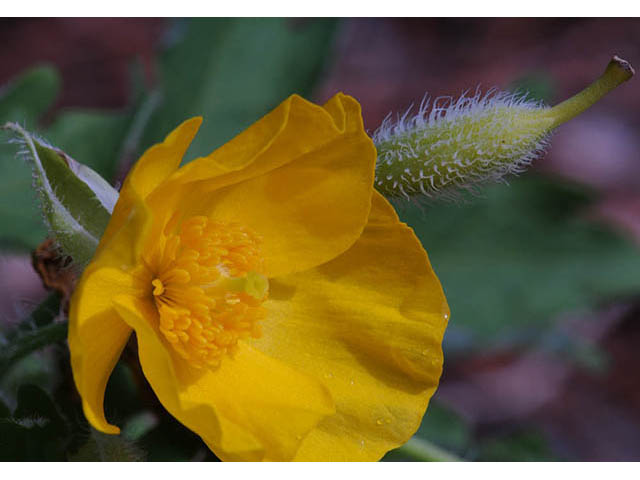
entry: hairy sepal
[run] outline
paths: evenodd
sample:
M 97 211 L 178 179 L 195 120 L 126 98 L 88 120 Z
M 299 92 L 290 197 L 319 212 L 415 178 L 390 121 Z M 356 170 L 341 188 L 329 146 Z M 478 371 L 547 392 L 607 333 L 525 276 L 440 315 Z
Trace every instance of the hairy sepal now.
M 82 268 L 90 261 L 105 230 L 118 197 L 118 192 L 113 188 L 97 173 L 85 165 L 79 163 L 63 152 L 31 134 L 15 123 L 6 123 L 3 128 L 12 132 L 15 136 L 16 141 L 22 145 L 20 154 L 32 168 L 34 187 L 38 194 L 42 214 L 51 236 L 55 239 L 64 254 L 72 258 L 75 266 Z

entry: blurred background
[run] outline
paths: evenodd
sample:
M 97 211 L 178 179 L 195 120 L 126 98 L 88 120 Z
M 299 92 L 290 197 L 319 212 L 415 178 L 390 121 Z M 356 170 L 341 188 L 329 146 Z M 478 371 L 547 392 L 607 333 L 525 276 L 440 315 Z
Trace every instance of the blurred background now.
M 556 130 L 549 152 L 522 178 L 512 178 L 509 185 L 488 186 L 476 197 L 456 204 L 433 202 L 420 209 L 398 204 L 402 218 L 416 230 L 443 285 L 452 313 L 445 340 L 445 367 L 442 381 L 417 435 L 469 460 L 517 461 L 524 460 L 640 460 L 640 104 L 640 80 L 634 78 L 579 117 Z M 600 74 L 614 53 L 640 67 L 640 19 L 236 19 L 196 20 L 190 19 L 0 19 L 0 123 L 16 120 L 118 185 L 136 157 L 190 115 L 204 115 L 205 123 L 186 157 L 204 155 L 234 136 L 294 92 L 321 103 L 340 90 L 361 101 L 366 129 L 372 133 L 389 112 L 401 112 L 424 96 L 457 95 L 476 86 L 526 92 L 552 105 L 579 91 Z M 17 148 L 0 132 L 0 330 L 6 338 L 48 293 L 32 267 L 30 253 L 47 237 L 36 206 L 28 168 L 15 158 Z M 162 411 L 140 372 L 134 352 L 127 351 L 115 371 L 107 390 L 107 416 L 123 424 L 131 457 L 153 460 L 215 460 L 199 439 Z M 27 357 L 0 379 L 0 407 L 17 408 L 20 384 L 36 383 L 58 403 L 61 413 L 78 428 L 64 434 L 65 451 L 80 459 L 89 454 L 80 448 L 87 435 L 63 347 L 47 349 Z M 386 460 L 407 460 L 406 452 L 395 451 Z

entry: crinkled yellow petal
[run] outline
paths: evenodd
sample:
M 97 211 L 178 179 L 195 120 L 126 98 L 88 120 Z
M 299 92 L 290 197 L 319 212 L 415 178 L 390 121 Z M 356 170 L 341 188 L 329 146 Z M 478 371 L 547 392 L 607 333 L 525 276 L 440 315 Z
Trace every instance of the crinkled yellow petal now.
M 101 240 L 98 251 L 103 250 L 117 232 L 121 230 L 123 226 L 128 220 L 134 204 L 144 200 L 155 188 L 177 170 L 185 153 L 196 134 L 202 122 L 202 117 L 194 117 L 182 123 L 167 136 L 164 141 L 149 148 L 136 163 L 129 172 L 121 189 L 117 203 L 108 226 Z
M 112 295 L 135 293 L 134 281 L 132 277 L 114 268 L 89 268 L 83 275 L 72 298 L 70 306 L 68 339 L 74 380 L 82 399 L 84 413 L 91 425 L 98 430 L 107 433 L 118 433 L 119 429 L 106 421 L 103 408 L 104 393 L 110 375 L 131 333 L 131 328 L 119 316 L 112 306 Z
M 233 357 L 225 358 L 218 369 L 198 369 L 191 367 L 173 353 L 160 337 L 156 329 L 157 313 L 151 301 L 122 295 L 114 301 L 122 318 L 136 331 L 141 364 L 146 377 L 165 408 L 183 424 L 201 436 L 211 449 L 223 460 L 288 460 L 294 456 L 303 438 L 325 417 L 334 413 L 333 402 L 325 387 L 318 381 L 240 342 Z
M 430 398 L 438 383 L 442 368 L 441 344 L 449 313 L 443 291 L 430 265 L 426 254 L 412 230 L 400 222 L 389 203 L 375 191 L 370 219 L 361 237 L 348 251 L 332 261 L 309 271 L 270 280 L 270 299 L 264 304 L 269 313 L 263 322 L 263 337 L 252 341 L 252 345 L 273 357 L 293 365 L 302 372 L 321 379 L 329 389 L 336 405 L 336 414 L 323 420 L 306 438 L 296 456 L 295 460 L 378 460 L 389 450 L 406 442 L 419 426 Z
M 290 96 L 277 107 L 234 138 L 207 156 L 199 158 L 177 170 L 168 183 L 170 190 L 176 185 L 204 181 L 213 189 L 240 182 L 266 173 L 295 160 L 302 155 L 333 141 L 342 135 L 356 133 L 363 129 L 359 103 L 352 97 L 339 93 L 322 107 L 308 101 L 297 95 Z
M 376 154 L 373 144 L 364 131 L 359 104 L 349 96 L 337 95 L 323 109 L 296 96 L 291 97 L 275 110 L 219 150 L 182 168 L 149 198 L 154 217 L 156 212 L 177 212 L 184 218 L 194 215 L 210 215 L 218 221 L 239 222 L 255 231 L 263 240 L 262 248 L 267 276 L 275 276 L 308 269 L 332 259 L 349 248 L 361 234 L 369 213 Z

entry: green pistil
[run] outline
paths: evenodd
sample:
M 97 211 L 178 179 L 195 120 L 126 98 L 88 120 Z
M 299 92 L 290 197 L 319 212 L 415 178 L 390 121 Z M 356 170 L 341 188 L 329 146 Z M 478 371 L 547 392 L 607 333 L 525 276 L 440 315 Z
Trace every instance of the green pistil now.
M 235 293 L 244 293 L 258 300 L 262 299 L 267 295 L 269 288 L 269 283 L 267 277 L 256 272 L 250 271 L 243 277 L 224 277 L 216 287 Z

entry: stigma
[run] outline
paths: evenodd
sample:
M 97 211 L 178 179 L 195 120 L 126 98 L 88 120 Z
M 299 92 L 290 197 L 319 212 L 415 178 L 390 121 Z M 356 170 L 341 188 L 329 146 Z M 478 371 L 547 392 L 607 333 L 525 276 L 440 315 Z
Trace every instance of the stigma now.
M 165 290 L 164 286 L 161 280 L 157 278 L 152 281 L 152 286 L 154 287 L 152 292 L 154 296 L 159 296 L 163 294 Z

